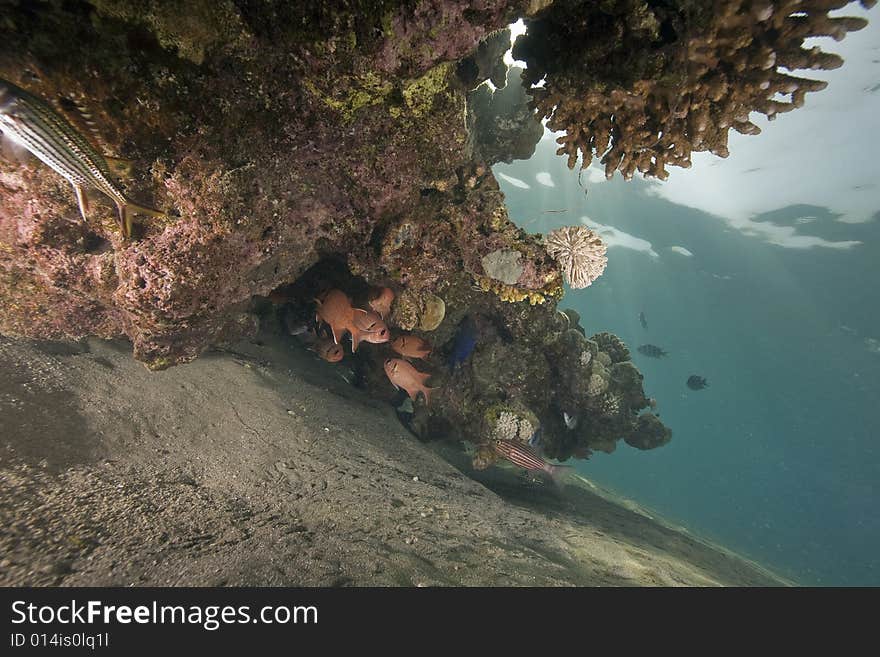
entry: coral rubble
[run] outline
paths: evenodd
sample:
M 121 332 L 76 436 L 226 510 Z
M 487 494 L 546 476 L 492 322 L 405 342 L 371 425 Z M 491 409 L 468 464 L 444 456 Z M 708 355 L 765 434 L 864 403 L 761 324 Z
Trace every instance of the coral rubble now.
M 543 80 L 543 86 L 530 88 L 534 105 L 551 130 L 564 131 L 558 153 L 567 156 L 569 169 L 582 157 L 582 168 L 598 157 L 609 179 L 617 169 L 628 179 L 637 172 L 664 180 L 668 175 L 667 166 L 690 167 L 692 152 L 708 151 L 726 158 L 729 129 L 745 134 L 758 134 L 759 128 L 748 119 L 751 111 L 763 113 L 770 119 L 804 105 L 806 94 L 824 89 L 826 83 L 791 74 L 795 69 L 833 69 L 843 64 L 840 57 L 803 44 L 809 37 L 830 36 L 837 40 L 867 24 L 863 18 L 829 16 L 829 12 L 846 6 L 850 0 L 671 0 L 622 0 L 598 3 L 587 0 L 558 0 L 528 21 L 528 32 L 515 43 L 514 56 L 528 63 L 523 77 L 529 86 Z M 873 6 L 876 0 L 860 0 L 863 7 Z

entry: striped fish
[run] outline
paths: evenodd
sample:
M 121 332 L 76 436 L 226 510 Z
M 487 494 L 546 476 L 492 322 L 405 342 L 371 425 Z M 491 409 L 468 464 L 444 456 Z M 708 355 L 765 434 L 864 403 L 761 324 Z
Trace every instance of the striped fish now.
M 491 444 L 492 448 L 503 458 L 520 467 L 530 471 L 541 471 L 549 475 L 559 485 L 559 477 L 569 466 L 550 464 L 531 448 L 519 441 L 503 439 L 492 439 Z
M 97 189 L 112 199 L 117 206 L 119 223 L 124 239 L 131 238 L 131 227 L 130 212 L 159 217 L 166 216 L 160 212 L 134 203 L 125 196 L 113 179 L 107 162 L 117 160 L 101 155 L 65 118 L 46 103 L 6 80 L 0 79 L 0 129 L 5 137 L 25 148 L 72 184 L 83 220 L 87 221 L 88 202 L 83 189 Z

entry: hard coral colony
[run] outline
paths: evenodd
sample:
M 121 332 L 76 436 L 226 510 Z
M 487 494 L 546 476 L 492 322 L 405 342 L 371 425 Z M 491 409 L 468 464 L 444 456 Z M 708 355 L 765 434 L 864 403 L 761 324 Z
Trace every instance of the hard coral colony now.
M 804 105 L 806 94 L 824 89 L 827 83 L 789 74 L 796 69 L 832 69 L 841 66 L 842 58 L 802 44 L 810 37 L 832 36 L 836 41 L 868 24 L 864 18 L 829 16 L 829 12 L 846 6 L 851 0 L 710 0 L 699 3 L 680 1 L 656 3 L 640 1 L 557 3 L 527 22 L 529 31 L 515 42 L 514 57 L 528 63 L 523 75 L 529 86 L 543 80 L 541 87 L 532 87 L 533 107 L 551 130 L 565 132 L 557 141 L 571 169 L 580 157 L 583 169 L 597 156 L 610 179 L 617 170 L 627 179 L 637 172 L 663 180 L 669 176 L 666 166 L 691 167 L 691 152 L 707 151 L 726 158 L 729 129 L 753 136 L 761 131 L 748 117 L 754 110 L 771 118 Z M 860 0 L 862 7 L 872 7 L 877 0 Z

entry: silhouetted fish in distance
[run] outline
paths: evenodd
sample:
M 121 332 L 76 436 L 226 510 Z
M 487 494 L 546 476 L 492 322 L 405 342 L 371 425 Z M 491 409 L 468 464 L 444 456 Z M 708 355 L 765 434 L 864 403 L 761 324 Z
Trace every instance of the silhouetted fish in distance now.
M 645 344 L 638 347 L 637 350 L 640 353 L 646 356 L 654 358 L 661 358 L 667 356 L 668 352 L 659 347 L 655 345 L 649 344 Z
M 641 325 L 643 329 L 647 329 L 648 327 L 646 316 L 643 310 L 639 314 L 639 320 Z
M 686 384 L 690 389 L 695 390 L 700 390 L 705 388 L 709 386 L 707 380 L 703 377 L 696 375 L 691 375 L 687 380 Z
M 458 329 L 449 358 L 450 371 L 454 370 L 456 366 L 464 362 L 472 353 L 477 343 L 477 328 L 475 322 L 470 316 L 466 316 L 461 322 Z

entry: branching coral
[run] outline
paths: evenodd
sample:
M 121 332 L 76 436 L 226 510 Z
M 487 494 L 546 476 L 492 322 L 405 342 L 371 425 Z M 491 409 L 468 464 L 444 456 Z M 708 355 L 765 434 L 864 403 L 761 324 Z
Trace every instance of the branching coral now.
M 598 156 L 609 179 L 618 169 L 627 180 L 637 172 L 663 180 L 668 177 L 667 166 L 690 167 L 692 151 L 709 151 L 722 158 L 728 155 L 728 133 L 731 128 L 743 134 L 758 134 L 759 128 L 748 119 L 753 110 L 772 118 L 804 104 L 806 93 L 823 89 L 827 83 L 789 74 L 796 69 L 833 69 L 843 64 L 839 56 L 803 46 L 808 37 L 830 36 L 837 40 L 867 24 L 861 17 L 829 17 L 829 11 L 846 6 L 850 0 L 715 0 L 699 3 L 682 0 L 661 3 L 650 0 L 625 0 L 599 3 L 570 0 L 556 3 L 529 23 L 529 32 L 518 39 L 513 55 L 528 62 L 525 78 L 531 85 L 544 78 L 544 86 L 532 89 L 533 103 L 550 129 L 565 132 L 559 139 L 559 154 L 568 156 L 568 166 L 573 169 L 580 154 L 584 169 Z M 859 0 L 864 7 L 874 6 L 876 0 Z
M 557 262 L 568 284 L 575 289 L 587 287 L 603 273 L 607 264 L 606 246 L 598 236 L 585 226 L 571 226 L 557 229 L 549 232 L 545 239 L 545 247 L 547 251 Z

